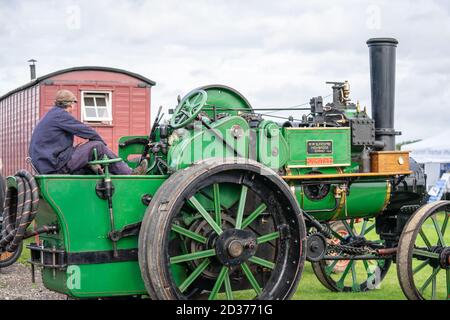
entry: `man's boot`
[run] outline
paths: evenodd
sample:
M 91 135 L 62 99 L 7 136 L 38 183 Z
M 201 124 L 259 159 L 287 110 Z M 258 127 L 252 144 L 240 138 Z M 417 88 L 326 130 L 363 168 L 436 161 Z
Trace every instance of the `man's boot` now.
M 132 175 L 145 175 L 147 171 L 148 163 L 146 159 L 145 159 L 132 171 Z

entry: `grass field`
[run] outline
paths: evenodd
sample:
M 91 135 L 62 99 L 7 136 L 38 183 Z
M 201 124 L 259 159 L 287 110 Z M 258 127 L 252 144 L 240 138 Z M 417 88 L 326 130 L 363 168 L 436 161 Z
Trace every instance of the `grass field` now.
M 394 300 L 405 299 L 398 282 L 395 267 L 395 265 L 392 265 L 385 279 L 381 284 L 380 288 L 369 292 L 355 293 L 335 293 L 331 292 L 327 289 L 318 281 L 313 272 L 310 263 L 306 263 L 302 277 L 299 283 L 298 289 L 293 298 L 295 300 Z M 23 252 L 17 263 L 27 264 L 26 262 L 29 258 L 29 249 L 24 248 Z M 33 242 L 33 239 L 27 239 L 26 244 Z M 242 294 L 242 298 L 246 295 Z
M 405 298 L 401 289 L 397 278 L 396 265 L 392 264 L 385 278 L 377 288 L 366 292 L 346 293 L 339 293 L 331 292 L 321 284 L 315 275 L 309 262 L 306 262 L 302 277 L 299 283 L 298 289 L 292 299 L 297 300 L 404 300 Z M 438 239 L 432 220 L 429 218 L 422 228 L 429 242 L 433 243 L 437 243 Z M 433 271 L 432 267 L 427 267 L 420 270 L 415 276 L 415 280 L 421 285 L 429 278 Z M 445 296 L 446 282 L 446 274 L 444 270 L 438 274 L 437 280 L 438 292 L 442 291 Z M 250 291 L 244 291 L 242 292 L 235 292 L 235 298 L 240 299 L 250 298 L 255 294 Z M 25 264 L 29 257 L 29 250 L 25 248 L 18 262 Z M 445 219 L 446 215 L 442 213 L 437 215 L 438 226 L 441 227 L 444 223 L 444 219 L 448 222 L 448 217 Z M 419 236 L 415 244 L 423 248 L 426 245 L 422 238 Z M 450 232 L 445 232 L 444 226 L 444 239 L 447 244 L 450 243 Z M 25 245 L 35 240 L 29 238 L 25 243 Z M 225 299 L 224 294 L 220 294 L 219 297 Z M 365 270 L 361 267 L 360 271 L 364 274 Z M 415 261 L 414 266 L 422 261 Z M 431 290 L 431 286 L 428 286 L 427 291 Z
M 307 263 L 305 267 L 304 272 L 296 293 L 293 298 L 296 300 L 404 300 L 405 298 L 398 282 L 395 265 L 392 265 L 388 272 L 388 273 L 384 280 L 380 285 L 379 289 L 375 289 L 368 292 L 350 293 L 339 293 L 331 292 L 318 281 L 313 272 L 310 263 Z

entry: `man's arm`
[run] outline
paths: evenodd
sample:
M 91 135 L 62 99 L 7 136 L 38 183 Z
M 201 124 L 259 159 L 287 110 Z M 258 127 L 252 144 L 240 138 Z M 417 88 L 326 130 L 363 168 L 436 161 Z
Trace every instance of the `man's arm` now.
M 106 144 L 99 134 L 95 130 L 74 118 L 74 117 L 67 112 L 63 112 L 59 118 L 57 125 L 62 129 L 70 133 L 79 137 L 93 141 L 100 141 Z

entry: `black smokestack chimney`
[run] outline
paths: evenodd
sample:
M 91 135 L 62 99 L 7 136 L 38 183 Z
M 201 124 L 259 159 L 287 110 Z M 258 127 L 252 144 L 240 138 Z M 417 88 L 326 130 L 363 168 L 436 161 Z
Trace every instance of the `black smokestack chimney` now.
M 377 143 L 384 151 L 395 150 L 395 135 L 401 134 L 395 131 L 394 126 L 395 90 L 395 69 L 397 40 L 392 38 L 372 38 L 367 41 L 370 57 L 371 95 L 372 117 L 375 122 L 375 132 Z
M 31 81 L 35 80 L 36 78 L 36 69 L 35 62 L 37 62 L 37 60 L 31 59 L 28 61 L 30 64 L 30 75 Z

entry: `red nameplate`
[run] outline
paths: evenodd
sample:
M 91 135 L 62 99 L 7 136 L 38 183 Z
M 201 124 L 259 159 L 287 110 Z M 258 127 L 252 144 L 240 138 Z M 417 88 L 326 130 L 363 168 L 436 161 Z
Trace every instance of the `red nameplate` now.
M 333 163 L 333 158 L 329 157 L 324 157 L 326 158 L 307 158 L 307 165 L 332 165 Z

